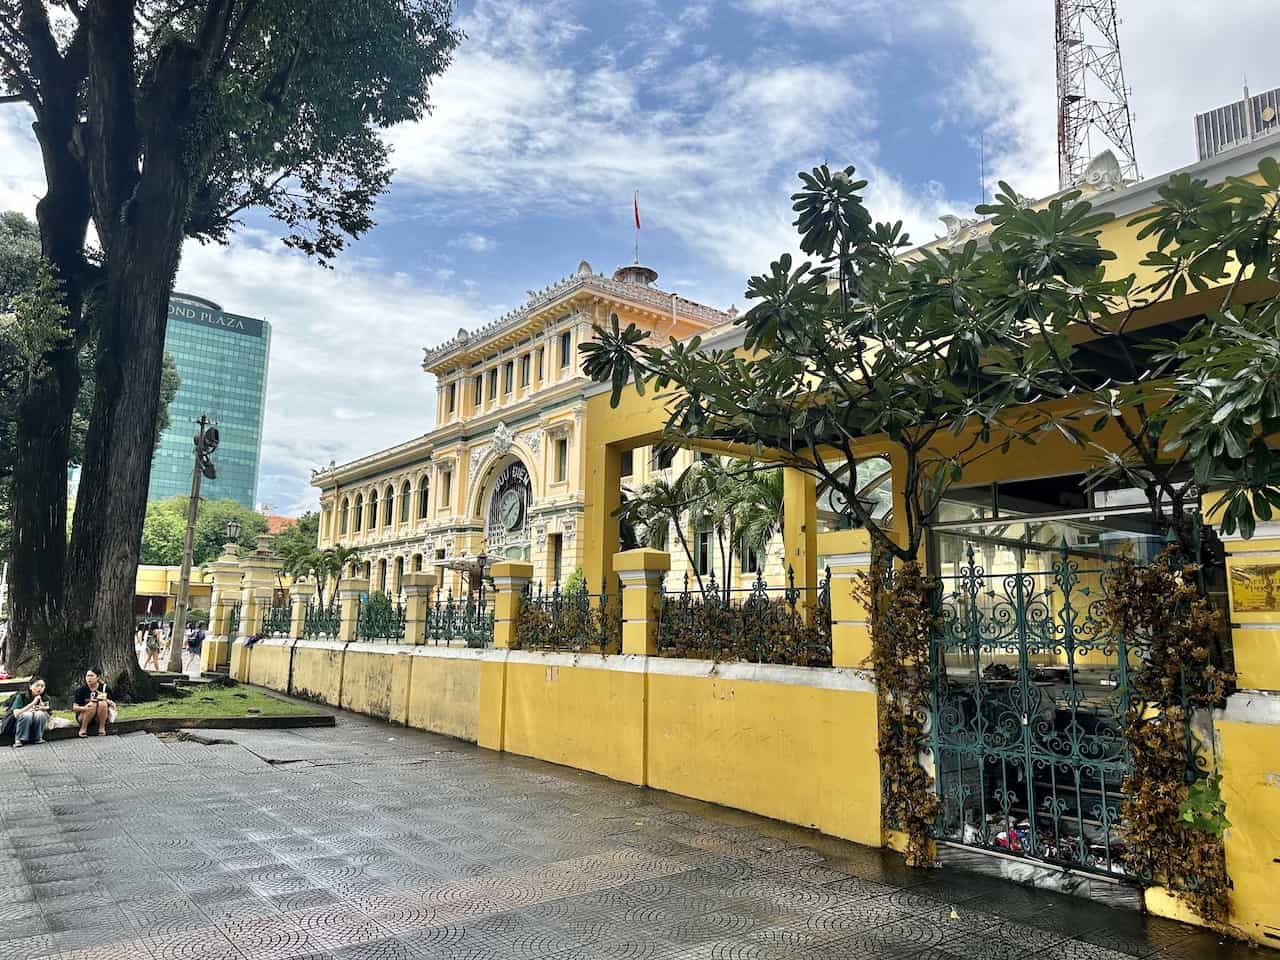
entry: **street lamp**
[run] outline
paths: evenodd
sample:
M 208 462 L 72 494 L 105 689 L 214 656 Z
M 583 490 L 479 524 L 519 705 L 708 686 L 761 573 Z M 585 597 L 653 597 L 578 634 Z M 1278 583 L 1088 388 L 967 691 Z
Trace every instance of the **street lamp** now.
M 226 525 L 226 534 L 229 542 L 237 542 L 241 529 L 241 525 L 234 518 L 229 520 Z

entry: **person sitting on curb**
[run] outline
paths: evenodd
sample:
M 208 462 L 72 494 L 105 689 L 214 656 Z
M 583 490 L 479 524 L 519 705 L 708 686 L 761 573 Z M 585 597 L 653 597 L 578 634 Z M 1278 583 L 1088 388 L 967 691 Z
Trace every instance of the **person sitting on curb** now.
M 87 737 L 89 726 L 96 721 L 98 735 L 105 735 L 108 721 L 113 718 L 116 704 L 109 699 L 106 687 L 101 681 L 97 672 L 91 669 L 85 673 L 85 684 L 77 689 L 74 699 L 73 710 L 79 719 L 80 727 L 78 735 L 81 739 Z
M 44 734 L 50 715 L 50 703 L 44 696 L 46 685 L 44 679 L 34 675 L 28 682 L 28 689 L 25 693 L 21 691 L 15 694 L 9 705 L 16 725 L 15 732 L 14 747 L 44 743 Z

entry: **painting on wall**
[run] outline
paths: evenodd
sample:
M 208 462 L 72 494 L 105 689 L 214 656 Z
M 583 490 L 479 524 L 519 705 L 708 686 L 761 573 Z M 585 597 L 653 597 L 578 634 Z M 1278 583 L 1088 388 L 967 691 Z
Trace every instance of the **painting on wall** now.
M 1230 577 L 1232 610 L 1238 613 L 1280 613 L 1280 562 L 1248 565 L 1233 565 Z

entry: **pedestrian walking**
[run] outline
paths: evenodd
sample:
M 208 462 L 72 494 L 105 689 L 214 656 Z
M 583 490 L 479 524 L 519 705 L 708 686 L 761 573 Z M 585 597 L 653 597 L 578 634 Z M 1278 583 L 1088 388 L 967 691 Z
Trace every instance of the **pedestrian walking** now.
M 146 659 L 143 664 L 143 669 L 160 669 L 159 656 L 162 644 L 162 637 L 158 623 L 152 622 L 146 627 L 145 634 Z

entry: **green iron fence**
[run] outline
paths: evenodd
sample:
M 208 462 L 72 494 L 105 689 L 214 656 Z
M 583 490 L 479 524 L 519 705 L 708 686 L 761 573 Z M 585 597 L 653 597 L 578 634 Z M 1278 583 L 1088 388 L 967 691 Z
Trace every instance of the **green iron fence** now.
M 239 636 L 239 630 L 241 615 L 241 607 L 240 603 L 233 603 L 230 607 L 228 626 L 228 634 L 233 640 Z
M 557 583 L 550 592 L 545 592 L 540 584 L 535 592 L 530 584 L 526 586 L 515 627 L 517 647 L 521 649 L 612 654 L 621 653 L 622 637 L 621 601 L 623 588 L 619 580 L 616 592 L 609 593 L 603 581 L 599 595 L 593 596 L 585 589 L 563 591 Z
M 931 739 L 936 787 L 942 806 L 936 829 L 939 839 L 1096 873 L 1124 874 L 1123 786 L 1132 766 L 1125 734 L 1130 707 L 1136 702 L 1130 680 L 1148 657 L 1148 646 L 1113 630 L 1103 614 L 1111 568 L 1101 553 L 1074 552 L 1064 544 L 1059 551 L 1026 551 L 1016 570 L 990 573 L 976 560 L 971 543 L 959 571 L 938 578 L 938 617 L 931 645 L 933 711 Z M 1187 780 L 1205 775 L 1206 716 L 1186 711 Z
M 434 645 L 464 644 L 469 647 L 480 648 L 492 646 L 494 634 L 494 610 L 491 596 L 482 584 L 478 589 L 455 599 L 450 590 L 443 595 L 436 590 L 427 602 L 425 633 L 426 641 Z
M 787 587 L 770 587 L 759 571 L 750 587 L 726 589 L 717 585 L 713 573 L 702 590 L 690 590 L 690 579 L 686 572 L 681 592 L 662 590 L 657 614 L 659 656 L 811 666 L 832 666 L 831 606 L 830 601 L 831 576 L 829 568 L 816 588 L 796 588 L 793 569 L 789 569 Z
M 307 639 L 334 638 L 338 636 L 341 621 L 340 608 L 335 600 L 323 606 L 313 599 L 308 603 L 304 619 L 303 637 Z
M 287 604 L 274 604 L 263 610 L 262 623 L 259 633 L 259 637 L 271 637 L 288 636 L 291 628 L 291 606 Z
M 384 598 L 380 600 L 372 597 L 361 601 L 357 614 L 356 635 L 357 639 L 366 641 L 403 642 L 405 635 L 405 614 L 403 605 Z

